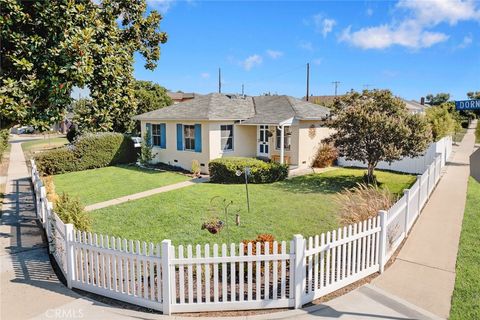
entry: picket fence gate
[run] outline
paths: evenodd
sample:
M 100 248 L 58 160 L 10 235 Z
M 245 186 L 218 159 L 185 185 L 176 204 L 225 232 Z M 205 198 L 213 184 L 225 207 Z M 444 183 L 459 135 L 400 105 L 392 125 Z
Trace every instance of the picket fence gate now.
M 296 308 L 377 272 L 383 272 L 386 263 L 407 236 L 439 180 L 444 163 L 442 153 L 438 155 L 423 174 L 418 176 L 414 185 L 387 211 L 380 211 L 376 217 L 306 239 L 301 235 L 295 235 L 292 240 L 269 243 L 227 244 L 174 246 L 169 239 L 157 244 L 135 241 L 78 231 L 70 224 L 65 224 L 54 212 L 34 161 L 31 162 L 31 172 L 36 201 L 37 215 L 47 235 L 50 250 L 66 280 L 68 288 L 75 288 L 160 311 L 166 314 L 185 312 L 240 310 L 270 308 Z

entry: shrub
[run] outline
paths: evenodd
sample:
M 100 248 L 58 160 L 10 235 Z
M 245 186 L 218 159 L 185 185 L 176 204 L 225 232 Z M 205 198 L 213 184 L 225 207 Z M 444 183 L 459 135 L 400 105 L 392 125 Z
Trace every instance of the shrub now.
M 139 160 L 141 164 L 145 166 L 150 164 L 150 163 L 154 158 L 153 149 L 153 145 L 150 144 L 151 135 L 148 131 L 147 134 L 144 135 L 142 145 L 141 143 L 141 148 L 139 156 Z
M 63 193 L 58 199 L 55 203 L 54 208 L 55 213 L 57 214 L 64 223 L 72 223 L 77 230 L 84 231 L 89 231 L 91 227 L 91 219 L 87 212 L 84 211 L 84 207 L 80 202 L 78 198 L 72 197 L 65 193 Z
M 37 167 L 40 172 L 45 175 L 50 175 L 64 173 L 78 170 L 77 169 L 76 164 L 76 160 L 75 156 L 72 151 L 65 147 L 50 150 L 36 154 L 34 157 Z
M 248 256 L 248 244 L 252 242 L 252 254 L 256 256 L 256 244 L 259 243 L 261 244 L 260 248 L 261 250 L 261 254 L 265 254 L 265 243 L 269 242 L 269 254 L 273 254 L 273 242 L 275 241 L 275 237 L 273 235 L 269 234 L 259 234 L 256 239 L 252 240 L 243 240 L 242 242 L 244 245 L 244 254 Z M 277 252 L 281 252 L 280 244 L 277 243 Z
M 346 189 L 337 195 L 336 201 L 339 205 L 339 209 L 340 221 L 342 225 L 347 225 L 365 220 L 376 216 L 380 210 L 386 210 L 392 206 L 395 200 L 393 194 L 387 189 L 381 189 L 377 186 L 362 184 L 358 184 L 357 187 L 350 189 Z
M 201 172 L 201 168 L 200 164 L 198 160 L 192 160 L 191 171 L 192 174 L 197 177 L 200 176 Z
M 338 153 L 337 149 L 333 146 L 329 144 L 322 144 L 318 150 L 317 149 L 316 155 L 312 164 L 312 167 L 323 168 L 327 167 L 332 166 L 338 157 Z
M 3 155 L 8 145 L 9 133 L 8 129 L 4 129 L 0 130 L 0 163 L 1 163 Z
M 99 133 L 95 134 L 91 133 L 78 137 L 74 144 L 73 152 L 78 160 L 77 166 L 77 170 L 83 170 L 103 167 L 116 164 L 131 163 L 136 161 L 136 155 L 133 142 L 129 137 L 119 133 Z
M 223 158 L 212 160 L 209 165 L 210 178 L 212 182 L 221 183 L 244 183 L 245 179 L 243 173 L 246 167 L 250 167 L 250 174 L 248 177 L 248 183 L 270 183 L 286 179 L 288 175 L 288 165 L 269 162 L 264 162 L 264 161 L 252 158 Z M 242 175 L 238 176 L 236 174 L 237 170 L 242 170 Z
M 119 133 L 100 133 L 98 134 L 88 134 L 77 138 L 71 146 L 51 150 L 43 152 L 35 156 L 35 161 L 40 172 L 45 175 L 50 175 L 62 173 L 103 167 L 111 165 L 136 162 L 136 155 L 132 139 Z

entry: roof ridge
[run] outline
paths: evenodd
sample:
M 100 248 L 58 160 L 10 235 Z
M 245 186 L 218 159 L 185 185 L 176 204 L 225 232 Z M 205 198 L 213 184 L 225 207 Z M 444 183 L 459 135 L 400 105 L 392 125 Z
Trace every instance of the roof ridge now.
M 291 97 L 287 95 L 283 96 L 286 98 L 291 108 L 294 113 L 294 118 L 297 114 L 297 110 L 294 107 L 291 100 L 290 99 Z

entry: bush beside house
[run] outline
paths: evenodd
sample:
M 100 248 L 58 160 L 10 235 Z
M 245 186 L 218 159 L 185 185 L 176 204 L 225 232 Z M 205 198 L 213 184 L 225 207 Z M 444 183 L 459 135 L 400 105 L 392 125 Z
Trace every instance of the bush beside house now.
M 38 168 L 40 172 L 45 175 L 57 174 L 103 167 L 119 164 L 132 163 L 136 161 L 136 151 L 130 138 L 119 133 L 98 133 L 96 134 L 87 134 L 76 139 L 73 145 L 40 153 L 34 157 Z
M 286 179 L 288 175 L 288 165 L 271 162 L 266 162 L 253 158 L 231 157 L 233 158 L 222 158 L 213 160 L 209 163 L 210 181 L 218 183 L 244 183 L 245 180 L 244 175 L 237 176 L 236 171 L 241 170 L 243 174 L 245 167 L 250 167 L 250 174 L 248 178 L 248 182 L 253 183 L 270 183 Z

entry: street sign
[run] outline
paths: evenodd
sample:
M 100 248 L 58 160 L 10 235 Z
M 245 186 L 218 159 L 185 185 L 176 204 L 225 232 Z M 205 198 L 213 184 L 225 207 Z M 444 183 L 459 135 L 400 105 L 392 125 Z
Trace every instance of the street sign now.
M 456 110 L 480 110 L 480 99 L 475 99 L 473 100 L 467 100 L 459 101 L 455 101 Z

